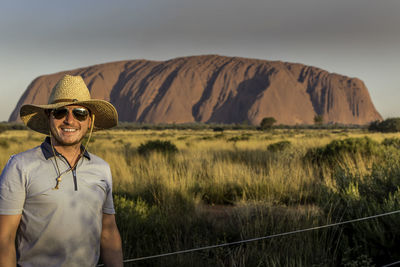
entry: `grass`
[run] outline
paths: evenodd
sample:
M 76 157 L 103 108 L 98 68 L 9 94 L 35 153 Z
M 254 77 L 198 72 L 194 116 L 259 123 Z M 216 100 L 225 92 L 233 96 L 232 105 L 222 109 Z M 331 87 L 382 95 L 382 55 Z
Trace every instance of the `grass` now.
M 216 132 L 212 130 L 150 130 L 129 131 L 119 130 L 95 133 L 89 151 L 105 159 L 111 166 L 114 182 L 114 195 L 117 212 L 117 220 L 124 244 L 124 258 L 133 258 L 258 237 L 351 219 L 399 209 L 400 201 L 400 157 L 397 134 L 368 133 L 360 129 L 334 129 L 330 130 L 282 129 L 265 132 L 253 130 L 227 130 Z M 371 221 L 233 246 L 132 263 L 126 266 L 364 266 L 383 265 L 400 259 L 399 244 L 399 216 L 395 215 Z M 30 131 L 8 131 L 0 134 L 0 160 L 3 167 L 10 155 L 40 144 L 43 137 Z M 174 149 L 174 153 L 162 153 L 152 150 L 154 145 L 166 144 Z M 138 148 L 147 144 L 148 149 L 143 155 Z

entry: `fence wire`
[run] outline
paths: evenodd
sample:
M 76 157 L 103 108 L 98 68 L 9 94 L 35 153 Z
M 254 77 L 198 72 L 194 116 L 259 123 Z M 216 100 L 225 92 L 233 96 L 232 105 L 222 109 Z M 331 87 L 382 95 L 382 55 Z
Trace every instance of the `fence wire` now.
M 387 267 L 391 266 L 400 265 L 400 261 L 397 261 L 383 266 L 381 267 Z

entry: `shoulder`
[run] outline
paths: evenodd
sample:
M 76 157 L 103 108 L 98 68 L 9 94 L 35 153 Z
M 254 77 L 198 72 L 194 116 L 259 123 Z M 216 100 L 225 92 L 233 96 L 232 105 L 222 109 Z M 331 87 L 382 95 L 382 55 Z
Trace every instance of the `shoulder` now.
M 16 182 L 21 183 L 27 179 L 28 175 L 31 171 L 35 172 L 43 164 L 44 157 L 39 146 L 34 148 L 11 156 L 3 170 L 0 176 L 0 186 L 4 185 L 4 183 L 11 183 L 11 184 Z
M 98 156 L 91 153 L 89 153 L 90 157 L 90 161 L 92 164 L 101 165 L 105 167 L 108 167 L 109 169 L 109 165 L 105 160 Z
M 111 175 L 111 171 L 110 166 L 105 160 L 98 156 L 91 153 L 89 153 L 90 159 L 88 162 L 90 168 L 95 168 L 102 171 L 103 172 L 105 172 Z
M 102 158 L 91 153 L 89 153 L 90 158 L 87 162 L 86 168 L 88 168 L 92 171 L 94 171 L 102 177 L 104 177 L 111 185 L 112 181 L 112 177 L 110 165 L 103 159 Z
M 37 146 L 33 148 L 19 153 L 12 156 L 10 157 L 18 161 L 29 159 L 29 160 L 32 159 L 44 158 L 43 153 L 40 147 L 41 146 Z
M 14 167 L 28 169 L 30 168 L 28 167 L 36 164 L 40 161 L 44 159 L 43 153 L 42 152 L 39 145 L 36 147 L 31 149 L 11 156 L 6 165 L 5 168 L 6 169 L 13 166 Z

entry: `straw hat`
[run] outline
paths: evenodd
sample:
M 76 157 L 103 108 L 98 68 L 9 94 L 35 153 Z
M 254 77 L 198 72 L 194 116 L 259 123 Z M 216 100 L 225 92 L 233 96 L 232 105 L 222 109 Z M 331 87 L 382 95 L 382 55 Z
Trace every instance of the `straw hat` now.
M 46 110 L 50 109 L 54 109 L 69 105 L 76 105 L 83 106 L 89 109 L 95 116 L 94 128 L 93 131 L 110 128 L 116 126 L 118 122 L 118 115 L 114 106 L 110 103 L 104 100 L 96 99 L 91 99 L 89 91 L 81 76 L 77 76 L 65 75 L 53 88 L 47 105 L 37 105 L 27 104 L 22 106 L 20 110 L 20 116 L 25 125 L 31 129 L 40 133 L 49 134 L 49 119 Z

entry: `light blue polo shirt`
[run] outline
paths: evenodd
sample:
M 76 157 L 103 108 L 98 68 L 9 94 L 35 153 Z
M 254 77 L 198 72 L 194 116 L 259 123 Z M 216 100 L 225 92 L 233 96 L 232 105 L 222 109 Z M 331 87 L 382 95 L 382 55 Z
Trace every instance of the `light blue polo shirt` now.
M 17 263 L 23 267 L 40 266 L 53 267 L 66 266 L 70 267 L 95 266 L 98 261 L 100 253 L 100 242 L 103 213 L 110 214 L 115 214 L 112 196 L 112 179 L 109 165 L 102 159 L 92 154 L 87 153 L 80 159 L 74 172 L 64 174 L 58 190 L 54 190 L 58 173 L 48 137 L 40 146 L 13 156 L 9 160 L 0 177 L 0 215 L 12 215 L 23 214 L 17 233 Z M 69 169 L 69 163 L 60 155 L 57 160 L 61 173 Z

